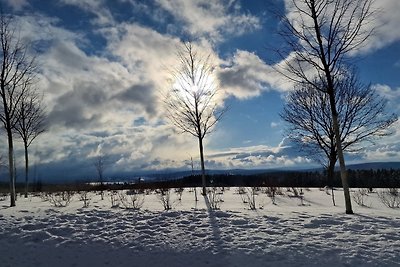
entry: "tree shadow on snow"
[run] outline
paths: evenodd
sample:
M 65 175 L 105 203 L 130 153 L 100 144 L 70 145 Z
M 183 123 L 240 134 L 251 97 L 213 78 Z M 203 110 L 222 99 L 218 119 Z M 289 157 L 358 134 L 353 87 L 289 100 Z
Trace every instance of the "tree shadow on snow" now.
M 222 241 L 221 231 L 217 220 L 215 211 L 211 208 L 211 205 L 209 199 L 207 195 L 205 195 L 204 198 L 206 205 L 209 218 L 209 224 L 210 224 L 213 236 L 213 242 L 215 247 L 212 252 L 218 253 L 222 253 L 224 252 L 223 239 Z

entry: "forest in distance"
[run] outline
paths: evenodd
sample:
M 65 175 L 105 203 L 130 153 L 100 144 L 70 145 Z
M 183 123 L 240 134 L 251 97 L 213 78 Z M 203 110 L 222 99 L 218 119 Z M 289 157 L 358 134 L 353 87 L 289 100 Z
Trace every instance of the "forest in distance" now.
M 336 171 L 333 181 L 328 181 L 326 175 L 323 171 L 313 170 L 296 171 L 274 170 L 248 170 L 247 174 L 236 169 L 236 172 L 210 171 L 206 177 L 206 187 L 292 187 L 307 188 L 342 187 L 340 176 L 340 172 Z M 90 191 L 140 189 L 183 188 L 202 187 L 201 183 L 200 174 L 191 175 L 189 171 L 185 172 L 180 172 L 178 177 L 178 173 L 163 176 L 159 174 L 158 178 L 146 179 L 141 177 L 133 178 L 129 180 L 118 181 L 114 179 L 112 181 L 101 183 L 83 181 L 78 181 L 67 183 L 52 183 L 39 181 L 30 185 L 32 192 L 67 191 Z M 349 181 L 350 188 L 400 188 L 400 169 L 370 169 L 348 169 Z M 0 193 L 6 193 L 8 189 L 8 183 L 0 183 Z M 24 183 L 16 183 L 16 191 L 22 193 L 24 189 Z

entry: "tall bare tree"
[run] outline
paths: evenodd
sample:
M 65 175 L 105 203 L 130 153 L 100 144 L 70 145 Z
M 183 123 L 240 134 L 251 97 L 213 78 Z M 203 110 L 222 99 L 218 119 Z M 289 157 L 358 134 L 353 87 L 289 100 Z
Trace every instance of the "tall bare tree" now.
M 288 93 L 285 106 L 283 112 L 280 114 L 282 119 L 288 123 L 288 127 L 289 137 L 299 145 L 301 149 L 313 157 L 325 166 L 327 171 L 328 184 L 333 181 L 334 173 L 334 168 L 337 161 L 337 148 L 334 130 L 332 123 L 332 115 L 330 111 L 328 95 L 324 92 L 311 89 L 309 84 L 302 85 L 298 84 L 294 90 Z M 365 85 L 359 82 L 354 71 L 349 70 L 338 82 L 335 92 L 335 103 L 338 108 L 340 135 L 343 151 L 358 151 L 365 142 L 373 142 L 375 138 L 390 134 L 389 128 L 397 119 L 397 115 L 388 113 L 386 109 L 387 102 L 383 97 L 379 96 L 375 90 L 370 86 Z M 334 203 L 334 195 L 332 194 L 333 201 Z
M 25 93 L 22 97 L 17 110 L 18 116 L 18 120 L 15 126 L 15 130 L 21 138 L 23 142 L 24 147 L 25 163 L 25 199 L 28 194 L 28 185 L 29 163 L 29 158 L 28 149 L 32 142 L 41 134 L 46 130 L 46 114 L 43 105 L 42 99 L 34 87 L 30 87 Z
M 0 12 L 0 38 L 1 48 L 0 55 L 1 59 L 0 72 L 0 96 L 1 102 L 0 119 L 4 126 L 7 135 L 8 145 L 9 174 L 10 178 L 10 206 L 15 206 L 15 174 L 14 157 L 13 130 L 18 120 L 18 108 L 23 96 L 31 85 L 35 77 L 36 67 L 34 63 L 34 58 L 30 58 L 27 54 L 27 46 L 22 43 L 18 33 L 11 17 Z
M 370 24 L 375 15 L 372 5 L 372 0 L 292 0 L 287 2 L 290 11 L 289 15 L 283 16 L 280 33 L 287 45 L 284 50 L 280 50 L 280 54 L 284 60 L 283 64 L 285 76 L 294 81 L 309 85 L 312 90 L 319 90 L 327 94 L 332 118 L 332 124 L 336 140 L 337 152 L 340 165 L 341 177 L 344 192 L 346 211 L 347 215 L 353 213 L 342 144 L 340 136 L 339 117 L 338 108 L 335 99 L 335 93 L 339 78 L 342 74 L 343 64 L 350 64 L 351 54 L 361 47 L 372 33 Z
M 212 64 L 210 55 L 203 55 L 198 52 L 191 43 L 185 43 L 178 49 L 177 54 L 179 65 L 171 70 L 171 86 L 166 95 L 164 101 L 167 112 L 167 116 L 174 125 L 183 132 L 191 134 L 198 139 L 202 176 L 202 194 L 206 196 L 206 185 L 204 155 L 204 146 L 203 141 L 205 137 L 222 117 L 226 110 L 218 106 L 217 100 L 217 96 L 219 89 L 213 75 L 214 65 Z

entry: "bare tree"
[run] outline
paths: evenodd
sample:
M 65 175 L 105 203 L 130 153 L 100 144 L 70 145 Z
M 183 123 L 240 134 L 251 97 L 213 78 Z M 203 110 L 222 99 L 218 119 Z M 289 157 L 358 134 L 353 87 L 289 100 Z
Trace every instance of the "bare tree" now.
M 280 114 L 282 119 L 288 123 L 288 127 L 289 137 L 299 145 L 301 149 L 325 166 L 327 171 L 328 185 L 333 181 L 334 173 L 334 168 L 338 157 L 336 141 L 332 121 L 332 116 L 329 105 L 328 95 L 324 92 L 312 89 L 309 84 L 298 84 L 294 90 L 288 93 L 285 106 L 283 112 Z M 374 89 L 359 82 L 354 71 L 349 70 L 346 75 L 341 77 L 337 84 L 335 92 L 335 103 L 338 108 L 340 135 L 343 151 L 355 152 L 360 149 L 365 142 L 373 142 L 376 138 L 390 134 L 389 128 L 397 119 L 397 115 L 386 112 L 386 100 L 378 95 Z M 334 203 L 334 195 L 332 191 L 332 197 Z
M 104 185 L 104 179 L 103 175 L 105 170 L 107 166 L 106 162 L 106 158 L 105 156 L 101 154 L 102 155 L 97 156 L 94 161 L 93 164 L 97 172 L 98 176 L 98 181 L 100 182 L 101 194 L 101 200 L 104 200 L 104 191 L 103 193 Z
M 43 106 L 43 102 L 41 98 L 33 87 L 30 87 L 22 97 L 17 110 L 18 114 L 18 120 L 15 126 L 15 130 L 21 138 L 23 142 L 24 147 L 25 163 L 25 198 L 27 198 L 28 192 L 29 157 L 28 149 L 32 142 L 41 134 L 46 130 L 46 114 Z
M 211 61 L 210 55 L 202 55 L 198 53 L 191 43 L 184 43 L 182 47 L 177 51 L 177 56 L 179 60 L 179 65 L 171 70 L 172 85 L 164 99 L 167 112 L 167 116 L 175 126 L 184 132 L 192 135 L 198 139 L 200 155 L 202 175 L 202 185 L 203 187 L 202 194 L 206 196 L 206 185 L 203 141 L 205 137 L 222 117 L 226 109 L 219 107 L 217 101 L 218 86 L 213 76 L 214 67 Z
M 27 46 L 22 43 L 18 34 L 13 24 L 12 18 L 0 12 L 0 40 L 1 44 L 0 96 L 1 102 L 0 119 L 3 124 L 7 135 L 8 145 L 9 174 L 10 178 L 10 206 L 15 206 L 15 174 L 14 157 L 13 130 L 18 120 L 18 112 L 19 104 L 22 100 L 27 90 L 32 84 L 35 76 L 36 68 L 34 62 L 34 58 L 30 58 L 27 54 Z
M 350 63 L 350 55 L 362 46 L 373 31 L 368 27 L 375 15 L 372 5 L 372 0 L 292 0 L 286 3 L 292 12 L 282 18 L 280 34 L 287 44 L 287 49 L 278 51 L 283 59 L 284 70 L 281 72 L 288 78 L 296 82 L 307 84 L 314 90 L 319 90 L 327 94 L 332 118 L 332 124 L 336 140 L 337 152 L 340 165 L 342 183 L 344 191 L 346 214 L 353 214 L 348 183 L 338 118 L 339 114 L 335 97 L 336 93 L 337 81 L 342 74 L 343 65 Z

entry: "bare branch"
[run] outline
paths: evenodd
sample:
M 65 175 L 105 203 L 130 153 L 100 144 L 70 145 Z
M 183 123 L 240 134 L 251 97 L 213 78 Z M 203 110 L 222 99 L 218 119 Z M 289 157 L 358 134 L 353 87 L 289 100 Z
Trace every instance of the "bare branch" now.
M 170 89 L 164 98 L 164 103 L 166 108 L 167 116 L 172 123 L 183 132 L 187 132 L 196 137 L 204 138 L 206 134 L 210 132 L 213 127 L 222 117 L 226 109 L 218 106 L 217 99 L 219 91 L 213 73 L 214 68 L 210 60 L 210 55 L 200 56 L 191 43 L 184 43 L 181 48 L 177 50 L 177 55 L 180 65 L 171 71 L 172 84 Z

